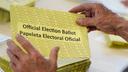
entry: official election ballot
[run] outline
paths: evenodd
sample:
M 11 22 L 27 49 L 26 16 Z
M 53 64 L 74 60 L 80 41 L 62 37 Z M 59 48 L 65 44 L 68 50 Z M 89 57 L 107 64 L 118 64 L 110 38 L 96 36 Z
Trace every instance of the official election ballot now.
M 49 54 L 52 47 L 58 46 L 60 47 L 58 64 L 58 68 L 57 72 L 85 72 L 88 68 L 90 64 L 90 54 L 88 40 L 87 32 L 87 28 L 79 26 L 76 23 L 76 19 L 79 18 L 84 17 L 84 15 L 69 13 L 70 12 L 65 12 L 52 10 L 42 9 L 31 7 L 30 7 L 15 6 L 11 7 L 11 21 L 12 37 L 14 41 L 18 44 L 15 39 L 16 34 L 20 34 L 29 40 L 34 46 L 43 56 L 48 57 Z
M 105 34 L 105 36 L 108 46 L 112 47 L 121 48 L 128 48 L 128 42 L 123 39 L 122 37 L 114 35 L 109 35 L 111 34 L 107 35 L 109 34 Z
M 15 5 L 28 6 L 34 6 L 35 0 L 0 0 L 0 22 L 6 22 L 10 20 L 10 7 L 11 5 Z

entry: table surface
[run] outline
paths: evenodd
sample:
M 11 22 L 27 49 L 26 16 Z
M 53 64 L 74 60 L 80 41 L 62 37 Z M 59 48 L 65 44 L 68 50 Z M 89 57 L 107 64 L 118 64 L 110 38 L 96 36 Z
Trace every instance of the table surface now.
M 106 44 L 104 38 L 103 33 L 96 31 L 94 32 L 89 33 L 89 39 L 91 54 L 91 60 L 92 62 L 91 67 L 90 67 L 88 72 L 121 72 L 124 68 L 124 67 L 128 66 L 128 49 L 117 49 L 109 48 Z M 71 8 L 75 6 L 80 4 L 81 3 L 74 0 L 38 0 L 37 4 L 36 2 L 36 7 L 46 8 L 51 9 L 58 10 L 67 11 Z M 3 24 L 1 22 L 0 27 L 0 34 L 6 35 L 7 36 L 11 36 L 11 33 L 9 25 L 10 25 L 9 23 Z M 81 1 L 83 0 L 79 0 Z

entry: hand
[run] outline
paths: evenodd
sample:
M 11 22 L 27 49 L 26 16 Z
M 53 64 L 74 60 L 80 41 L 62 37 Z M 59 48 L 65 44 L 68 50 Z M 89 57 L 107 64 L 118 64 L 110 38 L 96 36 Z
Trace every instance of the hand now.
M 7 52 L 10 58 L 10 64 L 14 72 L 56 72 L 57 67 L 58 47 L 52 49 L 51 52 L 50 57 L 49 59 L 45 59 L 42 55 L 41 57 L 41 54 L 36 50 L 35 49 L 23 36 L 19 35 L 17 35 L 16 39 L 19 43 L 24 49 L 27 53 L 26 53 L 11 40 L 10 39 L 7 43 L 8 47 Z
M 95 3 L 84 3 L 86 4 L 82 4 L 70 10 L 70 12 L 77 13 L 85 14 L 86 18 L 82 18 L 77 20 L 77 22 L 78 24 L 84 26 L 88 26 L 86 27 L 90 30 L 88 31 L 98 30 L 111 34 L 113 34 L 118 35 L 118 31 L 121 29 L 118 29 L 123 27 L 121 26 L 127 26 L 123 24 L 127 24 L 123 22 L 125 22 L 125 20 L 114 13 L 101 4 Z

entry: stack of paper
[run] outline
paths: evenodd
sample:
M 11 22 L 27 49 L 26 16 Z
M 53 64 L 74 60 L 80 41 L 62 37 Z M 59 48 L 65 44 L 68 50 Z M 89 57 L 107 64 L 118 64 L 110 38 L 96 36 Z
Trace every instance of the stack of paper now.
M 110 47 L 123 48 L 128 48 L 128 42 L 126 41 L 121 37 L 120 36 L 112 35 L 105 34 L 106 39 L 107 43 Z
M 0 72 L 12 72 L 11 69 L 11 67 L 9 65 L 9 61 L 6 51 L 7 53 L 6 48 L 7 50 L 6 39 L 10 39 L 9 38 L 2 36 L 0 36 L 0 37 L 4 38 L 0 43 Z
M 48 57 L 51 49 L 52 48 L 56 46 L 59 46 L 60 48 L 58 64 L 58 72 L 85 72 L 88 68 L 90 64 L 90 54 L 88 41 L 88 37 L 87 28 L 79 26 L 76 23 L 77 18 L 84 17 L 84 15 L 74 14 L 73 13 L 57 11 L 44 9 L 40 9 L 29 7 L 27 7 L 15 6 L 11 8 L 11 25 L 13 38 L 15 41 L 15 38 L 16 34 L 20 34 L 22 35 L 30 41 L 41 54 L 47 57 Z
M 8 22 L 10 19 L 10 6 L 12 5 L 16 5 L 29 6 L 34 6 L 35 0 L 0 0 L 0 22 Z
M 12 72 L 12 71 L 9 65 L 8 61 L 4 60 L 5 59 L 0 58 L 0 72 Z

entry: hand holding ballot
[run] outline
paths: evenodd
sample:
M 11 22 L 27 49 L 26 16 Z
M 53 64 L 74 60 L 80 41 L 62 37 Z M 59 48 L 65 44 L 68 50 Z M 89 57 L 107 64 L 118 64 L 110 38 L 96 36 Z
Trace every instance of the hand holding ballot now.
M 42 55 L 41 57 L 41 54 L 36 50 L 35 49 L 30 43 L 30 42 L 27 41 L 23 36 L 19 35 L 18 34 L 16 38 L 19 43 L 24 49 L 27 53 L 26 53 L 20 48 L 11 40 L 9 40 L 7 44 L 8 44 L 8 48 L 7 52 L 9 56 L 11 61 L 10 64 L 14 72 L 56 72 L 57 66 L 57 57 L 59 48 L 57 47 L 52 49 L 50 54 L 49 59 L 45 59 Z
M 127 34 L 128 30 L 128 21 L 127 21 L 121 17 L 120 17 L 116 14 L 111 11 L 101 4 L 95 3 L 84 3 L 86 4 L 82 4 L 70 10 L 70 12 L 77 13 L 85 14 L 87 18 L 78 19 L 77 22 L 79 25 L 86 26 L 88 27 L 89 31 L 98 30 L 102 31 L 106 33 L 111 34 L 118 35 L 122 37 L 128 41 L 128 32 Z

